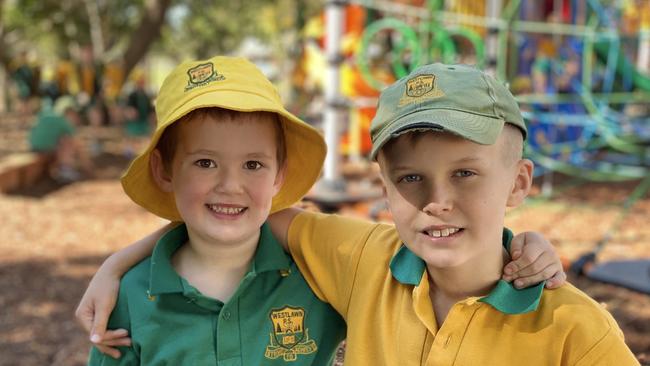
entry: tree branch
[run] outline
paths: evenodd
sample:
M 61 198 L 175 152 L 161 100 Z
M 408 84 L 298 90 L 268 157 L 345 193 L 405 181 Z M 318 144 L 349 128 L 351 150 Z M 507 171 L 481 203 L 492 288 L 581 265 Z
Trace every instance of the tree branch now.
M 131 37 L 128 47 L 123 57 L 123 65 L 125 78 L 135 66 L 147 53 L 151 45 L 160 35 L 160 31 L 165 21 L 165 15 L 170 5 L 171 0 L 147 0 L 145 4 L 144 12 L 139 26 Z

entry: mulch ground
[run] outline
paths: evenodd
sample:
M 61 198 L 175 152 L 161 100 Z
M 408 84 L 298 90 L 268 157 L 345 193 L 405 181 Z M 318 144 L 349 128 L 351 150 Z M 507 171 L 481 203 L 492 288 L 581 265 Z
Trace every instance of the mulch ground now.
M 122 192 L 117 178 L 128 162 L 117 149 L 109 148 L 119 134 L 103 129 L 104 152 L 96 156 L 97 171 L 95 178 L 63 186 L 46 179 L 31 187 L 0 196 L 0 311 L 0 365 L 60 365 L 73 366 L 85 364 L 89 346 L 86 335 L 73 320 L 74 310 L 92 274 L 109 254 L 160 226 L 163 221 L 149 214 L 131 202 Z M 567 263 L 592 249 L 617 219 L 622 203 L 635 186 L 634 182 L 623 184 L 583 184 L 566 190 L 549 200 L 535 200 L 508 214 L 507 223 L 514 231 L 533 230 L 541 232 L 555 244 Z M 617 320 L 625 334 L 627 343 L 643 364 L 650 364 L 650 296 L 615 286 L 595 282 L 583 277 L 572 277 L 570 281 L 608 308 Z M 634 205 L 599 256 L 599 260 L 642 258 L 650 258 L 650 197 L 646 196 Z M 8 140 L 25 138 L 17 127 L 4 134 L 0 126 L 0 155 L 21 149 L 21 145 Z M 347 208 L 344 212 L 364 215 L 368 210 L 367 204 Z

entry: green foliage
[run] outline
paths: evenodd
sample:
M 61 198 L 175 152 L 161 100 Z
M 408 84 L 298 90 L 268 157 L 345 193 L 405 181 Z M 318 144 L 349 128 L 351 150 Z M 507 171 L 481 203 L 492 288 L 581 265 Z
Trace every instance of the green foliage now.
M 192 0 L 176 6 L 185 8 L 177 13 L 185 14 L 178 23 L 172 22 L 173 26 L 167 27 L 163 32 L 162 52 L 176 54 L 180 57 L 192 57 L 203 58 L 218 54 L 228 54 L 234 52 L 244 39 L 248 37 L 255 37 L 277 48 L 286 47 L 281 44 L 284 36 L 291 33 L 297 34 L 299 29 L 304 25 L 304 19 L 318 13 L 322 8 L 322 3 L 318 1 L 294 0 L 280 0 L 276 1 L 262 0 L 230 1 L 216 2 L 208 0 Z M 169 13 L 175 14 L 177 10 Z
M 322 10 L 323 2 L 302 0 L 241 0 L 225 1 L 203 0 L 173 0 L 162 29 L 161 38 L 154 42 L 156 52 L 183 58 L 196 57 L 207 57 L 217 54 L 228 54 L 234 52 L 246 37 L 255 37 L 267 43 L 278 52 L 287 52 L 296 38 L 306 19 Z M 87 4 L 97 7 L 104 50 L 104 55 L 95 55 L 102 59 L 114 59 L 122 55 L 132 39 L 142 17 L 147 0 L 0 0 L 0 40 L 5 47 L 0 54 L 4 59 L 16 57 L 21 51 L 30 50 L 35 51 L 39 60 L 69 58 L 71 52 L 79 47 L 92 44 L 92 28 Z
M 47 54 L 53 49 L 58 57 L 67 57 L 70 47 L 91 44 L 91 33 L 85 1 L 81 0 L 16 0 L 5 2 L 2 22 L 6 41 L 11 48 L 19 50 L 31 49 L 35 47 L 39 49 L 46 48 L 43 53 Z M 100 1 L 92 0 L 97 4 L 101 22 L 101 26 L 104 42 L 108 48 L 115 46 L 128 37 L 137 25 L 143 5 L 143 0 L 110 0 Z

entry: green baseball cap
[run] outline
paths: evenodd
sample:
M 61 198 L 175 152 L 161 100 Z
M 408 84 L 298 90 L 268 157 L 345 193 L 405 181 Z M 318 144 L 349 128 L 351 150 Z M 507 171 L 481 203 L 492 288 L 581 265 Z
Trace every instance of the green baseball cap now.
M 435 63 L 419 67 L 408 75 L 388 87 L 381 93 L 376 114 L 372 121 L 370 130 L 373 146 L 371 152 L 371 159 L 375 160 L 378 152 L 389 140 L 409 131 L 418 130 L 436 130 L 449 132 L 483 145 L 490 145 L 495 143 L 505 123 L 509 123 L 521 129 L 525 140 L 527 133 L 526 127 L 517 103 L 507 87 L 482 71 L 470 66 Z

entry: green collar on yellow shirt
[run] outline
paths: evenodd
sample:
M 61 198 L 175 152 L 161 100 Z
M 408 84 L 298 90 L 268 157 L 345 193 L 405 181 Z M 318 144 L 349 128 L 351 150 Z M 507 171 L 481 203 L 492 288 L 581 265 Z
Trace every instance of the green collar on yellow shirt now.
M 496 285 L 488 295 L 478 301 L 489 304 L 499 311 L 506 314 L 521 314 L 537 310 L 541 296 L 545 281 L 534 286 L 523 289 L 517 289 L 510 283 L 503 280 L 499 280 Z M 403 244 L 391 260 L 390 267 L 392 275 L 397 281 L 403 284 L 418 286 L 426 269 L 426 265 L 424 261 L 405 246 Z M 503 244 L 506 249 L 509 249 L 513 235 L 511 231 L 504 227 L 503 236 Z

